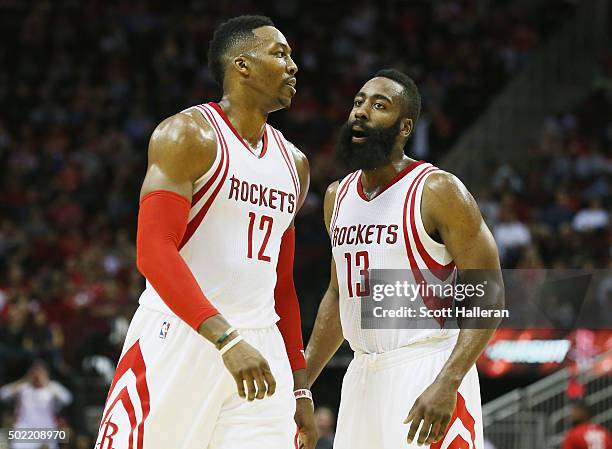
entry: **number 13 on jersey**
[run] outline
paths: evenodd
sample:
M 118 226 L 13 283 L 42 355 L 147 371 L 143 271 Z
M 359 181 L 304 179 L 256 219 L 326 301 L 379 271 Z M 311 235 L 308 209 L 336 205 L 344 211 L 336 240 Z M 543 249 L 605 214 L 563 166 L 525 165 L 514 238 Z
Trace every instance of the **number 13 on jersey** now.
M 369 296 L 370 294 L 369 271 L 369 255 L 367 251 L 357 251 L 354 256 L 349 252 L 345 252 L 344 257 L 346 261 L 346 265 L 347 283 L 349 298 Z M 353 286 L 353 271 L 358 269 L 358 274 L 361 278 L 363 282 L 355 282 Z

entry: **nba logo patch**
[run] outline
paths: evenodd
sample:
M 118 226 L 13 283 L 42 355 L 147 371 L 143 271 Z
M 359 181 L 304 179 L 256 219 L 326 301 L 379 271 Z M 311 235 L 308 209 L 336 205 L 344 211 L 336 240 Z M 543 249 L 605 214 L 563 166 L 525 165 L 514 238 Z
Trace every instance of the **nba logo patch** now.
M 159 337 L 161 339 L 165 339 L 167 336 L 169 330 L 170 324 L 169 322 L 163 322 L 163 323 L 160 330 Z

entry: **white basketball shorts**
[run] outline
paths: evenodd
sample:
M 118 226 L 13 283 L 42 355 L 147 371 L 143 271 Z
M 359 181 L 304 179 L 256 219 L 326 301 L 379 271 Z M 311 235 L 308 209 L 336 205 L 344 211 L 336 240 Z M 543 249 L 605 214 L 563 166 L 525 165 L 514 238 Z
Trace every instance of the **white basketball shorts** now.
M 108 394 L 95 449 L 253 449 L 257 448 L 284 449 L 293 448 L 296 429 L 294 420 L 295 404 L 293 393 L 293 378 L 282 337 L 276 326 L 263 329 L 239 329 L 241 335 L 265 357 L 278 384 L 274 396 L 250 402 L 238 396 L 236 384 L 215 347 L 177 317 L 168 315 L 140 306 L 132 319 L 115 375 Z
M 347 370 L 343 382 L 334 449 L 376 449 L 424 448 L 416 444 L 418 433 L 411 445 L 406 442 L 410 424 L 402 424 L 418 396 L 432 383 L 449 357 L 456 342 L 456 337 L 432 342 L 419 343 L 395 350 L 378 354 L 356 353 Z M 458 391 L 457 404 L 445 436 L 441 442 L 426 447 L 432 449 L 483 449 L 483 433 L 479 383 L 476 368 L 472 367 L 464 379 Z

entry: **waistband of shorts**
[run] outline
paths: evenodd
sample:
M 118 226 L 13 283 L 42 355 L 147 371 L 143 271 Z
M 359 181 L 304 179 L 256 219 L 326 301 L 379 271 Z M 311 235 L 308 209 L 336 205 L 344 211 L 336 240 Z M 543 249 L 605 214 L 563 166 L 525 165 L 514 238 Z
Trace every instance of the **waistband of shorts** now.
M 239 325 L 233 325 L 239 332 L 248 333 L 252 334 L 258 332 L 279 330 L 278 329 L 275 321 L 274 323 L 260 327 L 244 327 Z M 148 304 L 139 304 L 139 308 L 151 312 L 157 313 L 161 315 L 173 318 L 178 320 L 186 325 L 188 325 L 170 310 L 163 310 L 160 308 L 154 307 Z
M 403 362 L 415 360 L 449 350 L 453 348 L 457 341 L 457 335 L 439 339 L 441 338 L 430 339 L 380 353 L 367 353 L 359 351 L 355 351 L 353 360 L 359 363 L 364 363 L 377 368 L 384 368 L 394 366 Z

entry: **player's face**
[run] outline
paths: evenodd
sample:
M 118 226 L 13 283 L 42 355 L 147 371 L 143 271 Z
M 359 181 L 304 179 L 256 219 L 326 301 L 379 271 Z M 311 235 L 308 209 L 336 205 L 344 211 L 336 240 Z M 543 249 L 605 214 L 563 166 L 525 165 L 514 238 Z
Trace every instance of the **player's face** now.
M 277 109 L 290 107 L 292 98 L 296 92 L 296 74 L 299 69 L 291 57 L 291 49 L 282 33 L 274 27 L 266 26 L 253 30 L 258 42 L 252 53 L 254 57 L 251 64 L 250 77 L 254 88 L 272 99 L 273 103 L 272 107 Z
M 402 114 L 402 85 L 386 78 L 378 77 L 372 79 L 365 84 L 355 97 L 349 119 L 341 129 L 337 147 L 337 153 L 340 160 L 350 169 L 375 169 L 390 163 L 391 154 L 400 133 Z

